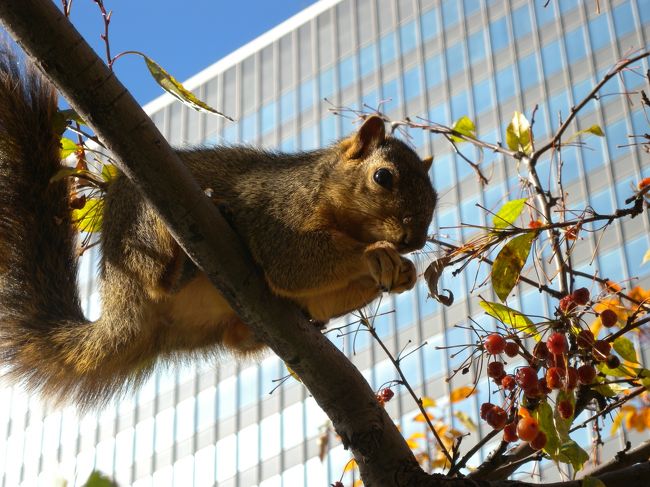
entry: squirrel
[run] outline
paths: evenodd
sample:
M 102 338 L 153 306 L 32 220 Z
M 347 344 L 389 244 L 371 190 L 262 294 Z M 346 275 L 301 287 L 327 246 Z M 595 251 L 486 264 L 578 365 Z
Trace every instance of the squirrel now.
M 55 129 L 57 98 L 53 86 L 31 66 L 18 67 L 15 54 L 5 47 L 0 54 L 0 360 L 8 378 L 55 402 L 75 402 L 81 409 L 96 407 L 140 384 L 159 363 L 228 351 L 236 356 L 253 357 L 265 347 L 204 275 L 187 257 L 157 214 L 127 177 L 119 174 L 106 189 L 101 236 L 100 291 L 103 314 L 93 323 L 83 316 L 77 286 L 77 231 L 71 216 L 68 178 L 52 178 L 61 169 L 60 138 Z M 228 220 L 261 270 L 272 292 L 294 302 L 314 320 L 323 322 L 366 305 L 386 291 L 397 293 L 413 288 L 417 277 L 414 264 L 402 255 L 423 248 L 437 198 L 428 175 L 431 160 L 423 160 L 404 142 L 386 133 L 384 119 L 370 115 L 355 133 L 323 149 L 292 154 L 273 152 L 246 146 L 224 146 L 176 150 L 178 155 L 203 189 L 210 188 L 213 202 L 226 210 Z

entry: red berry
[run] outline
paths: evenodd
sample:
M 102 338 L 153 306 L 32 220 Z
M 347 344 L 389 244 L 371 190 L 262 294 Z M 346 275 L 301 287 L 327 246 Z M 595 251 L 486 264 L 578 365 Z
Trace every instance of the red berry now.
M 484 420 L 486 419 L 487 414 L 492 408 L 496 407 L 494 404 L 490 403 L 483 403 L 480 407 L 480 418 Z
M 525 391 L 532 390 L 537 387 L 538 380 L 536 371 L 533 367 L 525 366 L 517 370 L 515 378 L 520 387 Z
M 534 346 L 533 351 L 533 357 L 539 361 L 545 361 L 549 358 L 550 354 L 549 350 L 547 346 L 546 342 L 540 341 Z
M 605 361 L 608 368 L 613 369 L 619 367 L 621 363 L 619 358 L 616 356 L 612 354 L 611 354 L 607 356 L 606 361 Z
M 507 340 L 504 351 L 507 356 L 512 358 L 518 355 L 519 350 L 519 346 L 516 342 L 508 341 Z
M 580 383 L 585 385 L 592 384 L 595 378 L 597 373 L 595 368 L 591 365 L 586 364 L 581 366 L 577 369 L 578 379 Z
M 536 437 L 539 432 L 539 425 L 537 420 L 531 417 L 524 417 L 518 420 L 517 427 L 517 434 L 520 439 L 524 441 L 532 441 Z
M 600 313 L 599 317 L 603 326 L 608 328 L 616 325 L 618 321 L 617 313 L 610 309 L 606 309 Z
M 593 351 L 592 355 L 596 361 L 605 361 L 611 350 L 611 346 L 610 343 L 604 340 L 595 340 L 593 347 Z
M 564 313 L 567 314 L 574 310 L 575 309 L 577 305 L 575 301 L 574 300 L 572 295 L 568 295 L 560 299 L 559 306 L 560 310 Z
M 504 390 L 508 390 L 510 391 L 514 389 L 516 385 L 516 381 L 514 376 L 512 375 L 505 375 L 501 380 L 501 385 Z
M 517 423 L 513 422 L 508 424 L 504 427 L 503 434 L 503 440 L 507 442 L 514 442 L 518 441 L 517 430 Z
M 503 362 L 495 362 L 488 363 L 487 369 L 487 373 L 488 377 L 492 378 L 496 381 L 499 381 L 506 375 Z
M 578 347 L 582 349 L 588 349 L 592 347 L 594 342 L 594 335 L 590 330 L 586 329 L 579 332 L 577 338 L 576 342 Z
M 547 370 L 546 377 L 546 383 L 549 388 L 554 389 L 559 389 L 563 387 L 563 382 L 564 370 L 558 367 L 552 367 Z
M 547 340 L 546 344 L 549 352 L 555 355 L 560 355 L 564 354 L 567 350 L 568 346 L 565 334 L 560 332 L 556 332 L 551 334 Z
M 643 190 L 645 188 L 650 185 L 650 177 L 647 177 L 643 179 L 638 183 L 638 188 L 639 190 Z
M 578 381 L 578 375 L 576 367 L 567 367 L 565 377 L 564 377 L 566 389 L 570 390 L 574 389 L 577 385 Z
M 529 443 L 531 447 L 535 450 L 540 450 L 544 448 L 547 443 L 547 438 L 544 432 L 543 431 L 539 431 L 535 438 Z
M 547 382 L 546 377 L 542 377 L 539 381 L 539 385 L 540 393 L 543 395 L 547 395 L 551 393 L 551 389 L 548 385 Z
M 380 396 L 384 402 L 388 402 L 389 401 L 393 398 L 394 394 L 394 392 L 389 388 L 385 388 L 380 391 Z
M 507 419 L 507 413 L 501 407 L 495 406 L 489 410 L 486 416 L 486 421 L 493 429 L 498 430 L 503 429 L 506 423 Z
M 571 295 L 574 301 L 579 305 L 585 305 L 589 302 L 590 296 L 590 292 L 586 287 L 582 287 L 573 291 Z
M 557 409 L 560 415 L 564 419 L 568 419 L 573 416 L 574 408 L 572 404 L 569 400 L 561 400 L 557 405 Z
M 501 353 L 504 351 L 506 342 L 503 336 L 495 333 L 486 337 L 484 345 L 485 349 L 489 354 L 496 355 Z
M 344 487 L 344 485 L 341 481 L 337 481 L 332 484 L 331 483 L 331 487 Z

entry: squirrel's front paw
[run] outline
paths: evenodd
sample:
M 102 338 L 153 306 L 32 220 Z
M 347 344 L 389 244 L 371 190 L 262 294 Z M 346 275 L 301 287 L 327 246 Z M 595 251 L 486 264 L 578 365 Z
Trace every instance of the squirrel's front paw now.
M 372 277 L 383 290 L 391 292 L 400 293 L 412 288 L 415 284 L 416 280 L 416 270 L 414 264 L 409 260 L 401 256 L 392 244 L 388 242 L 378 242 L 368 247 L 365 251 L 364 257 L 368 265 L 369 271 Z

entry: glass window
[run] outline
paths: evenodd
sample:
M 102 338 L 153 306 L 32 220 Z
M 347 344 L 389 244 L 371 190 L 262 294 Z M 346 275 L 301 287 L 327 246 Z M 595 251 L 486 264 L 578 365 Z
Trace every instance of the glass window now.
M 464 0 L 464 5 L 465 15 L 468 16 L 480 10 L 480 0 Z
M 320 74 L 320 98 L 321 100 L 328 97 L 331 97 L 335 90 L 335 73 L 333 67 L 325 71 Z
M 425 41 L 430 39 L 437 35 L 439 31 L 438 22 L 438 12 L 437 8 L 433 8 L 425 13 L 421 17 L 421 28 L 423 37 Z
M 540 27 L 555 20 L 555 7 L 553 2 L 534 2 L 535 10 L 537 19 L 537 23 L 538 27 Z
M 300 149 L 305 151 L 310 150 L 316 149 L 317 145 L 315 135 L 315 130 L 314 126 L 310 126 L 305 128 L 301 131 L 300 136 L 301 145 Z
M 220 440 L 215 444 L 216 454 L 216 477 L 217 482 L 221 482 L 234 476 L 236 472 L 236 468 L 237 464 L 236 459 L 237 446 L 235 434 L 231 434 Z
M 387 113 L 398 107 L 401 104 L 399 98 L 399 88 L 397 79 L 394 79 L 385 83 L 382 88 L 382 100 L 385 102 L 382 106 L 382 111 L 387 112 Z
M 197 431 L 199 432 L 212 425 L 215 423 L 216 403 L 215 401 L 216 397 L 216 388 L 212 386 L 202 391 L 197 395 L 198 417 Z
M 157 453 L 167 448 L 172 446 L 173 442 L 174 428 L 174 408 L 168 408 L 156 414 L 155 421 L 155 449 Z
M 302 403 L 296 403 L 289 406 L 282 411 L 282 429 L 283 433 L 282 438 L 282 448 L 287 449 L 300 444 L 303 440 L 303 412 Z
M 403 25 L 400 29 L 400 36 L 401 50 L 402 54 L 406 54 L 415 48 L 418 44 L 417 39 L 416 25 L 415 21 L 411 21 Z
M 582 158 L 585 171 L 588 175 L 592 171 L 604 165 L 605 163 L 605 149 L 601 138 L 595 137 L 591 137 L 586 141 L 586 145 L 581 148 Z
M 586 43 L 584 33 L 584 28 L 581 26 L 565 35 L 566 49 L 568 61 L 571 64 L 580 61 L 586 57 Z
M 417 284 L 418 298 L 419 309 L 421 317 L 425 317 L 432 314 L 436 312 L 438 308 L 438 302 L 434 299 L 429 296 L 429 292 L 427 287 L 423 280 L 419 280 L 419 283 Z
M 376 47 L 374 43 L 362 48 L 359 55 L 360 57 L 360 69 L 362 78 L 372 73 L 376 70 Z
M 575 0 L 562 0 L 559 4 L 561 13 L 565 13 L 570 11 L 577 7 L 579 1 Z
M 490 23 L 490 34 L 492 47 L 492 51 L 496 53 L 497 52 L 509 46 L 509 38 L 507 24 L 506 19 L 507 18 L 503 17 Z
M 452 168 L 453 162 L 451 154 L 448 153 L 435 159 L 432 166 L 434 181 L 434 185 L 438 191 L 450 187 L 454 184 L 454 172 Z M 439 213 L 438 221 L 441 226 L 444 224 L 442 220 L 449 212 Z
M 545 76 L 549 77 L 561 70 L 563 66 L 562 58 L 559 41 L 555 40 L 542 48 L 542 58 Z M 550 7 L 553 4 L 549 4 Z
M 280 145 L 280 147 L 281 151 L 286 152 L 293 152 L 297 150 L 296 142 L 296 138 L 292 136 L 288 136 L 281 140 Z
M 519 73 L 521 86 L 524 91 L 538 84 L 539 82 L 539 71 L 538 69 L 536 53 L 534 53 L 519 59 L 518 62 Z
M 362 95 L 362 105 L 374 108 L 377 107 L 380 97 L 378 94 L 377 90 L 372 90 Z
M 124 470 L 129 468 L 133 461 L 134 427 L 130 427 L 120 432 L 116 436 L 116 447 L 115 451 L 116 459 L 116 470 Z
M 464 116 L 470 116 L 467 92 L 464 91 L 456 95 L 451 98 L 451 108 L 452 118 L 454 121 Z
M 395 298 L 395 316 L 396 324 L 398 329 L 406 328 L 414 323 L 413 304 L 413 293 L 409 291 L 399 294 Z
M 594 85 L 590 77 L 584 80 L 573 85 L 573 91 L 574 103 L 578 104 L 581 101 L 586 97 L 593 88 Z M 581 113 L 586 113 L 591 111 L 594 109 L 595 105 L 591 99 L 583 109 Z
M 638 9 L 640 16 L 641 23 L 644 24 L 650 22 L 650 0 L 638 0 Z
M 374 376 L 374 380 L 372 385 L 375 390 L 379 389 L 382 386 L 394 379 L 395 379 L 397 374 L 393 365 L 389 360 L 383 360 L 373 366 Z
M 525 36 L 532 32 L 529 7 L 526 3 L 523 6 L 517 9 L 512 12 L 512 19 L 514 34 L 516 39 L 520 39 Z
M 195 466 L 194 470 L 195 476 L 195 482 L 194 487 L 213 487 L 215 479 L 214 477 L 215 467 L 215 453 L 213 445 L 210 445 L 196 452 L 194 456 L 195 460 Z
M 355 59 L 354 55 L 349 57 L 341 61 L 339 67 L 339 71 L 340 89 L 344 89 L 351 85 L 356 80 Z
M 620 248 L 616 248 L 611 251 L 599 255 L 598 258 L 600 270 L 600 277 L 617 282 L 619 282 L 625 279 L 623 256 Z
M 421 94 L 421 88 L 419 67 L 415 66 L 404 73 L 404 87 L 405 97 L 407 101 L 413 99 Z
M 257 134 L 257 114 L 258 113 L 254 112 L 245 117 L 241 120 L 242 134 L 242 141 L 251 143 L 255 141 Z
M 219 419 L 225 419 L 233 415 L 236 410 L 236 388 L 235 390 L 236 381 L 234 377 L 229 377 L 229 378 L 222 380 L 217 387 L 218 409 Z
M 442 5 L 442 14 L 443 22 L 446 28 L 450 27 L 458 23 L 460 17 L 459 6 L 459 2 L 456 0 L 443 0 Z
M 492 91 L 493 93 L 492 79 L 489 78 L 474 84 L 473 91 L 475 113 L 479 115 L 485 112 L 493 106 Z
M 482 29 L 477 32 L 469 36 L 468 40 L 468 44 L 470 60 L 472 64 L 479 62 L 485 58 L 485 45 L 484 30 Z
M 497 98 L 501 103 L 509 99 L 515 95 L 515 85 L 514 74 L 512 66 L 507 66 L 496 73 Z
M 314 79 L 310 79 L 303 82 L 300 87 L 300 108 L 302 112 L 312 107 L 314 103 Z
M 480 203 L 478 195 L 464 200 L 461 205 L 461 219 L 462 223 L 474 225 L 482 223 L 481 211 L 477 205 Z M 463 166 L 469 168 L 469 165 L 463 160 L 459 160 L 458 166 L 459 168 Z M 468 228 L 469 232 L 466 233 L 471 233 L 477 231 L 474 229 Z M 462 180 L 459 176 L 459 181 Z
M 446 341 L 446 345 L 456 346 L 468 343 L 468 341 L 465 330 L 455 327 L 450 327 L 445 331 Z M 448 353 L 449 367 L 449 371 L 459 367 L 465 359 L 466 357 L 463 353 L 455 354 L 454 356 L 453 352 Z M 451 281 L 460 281 L 460 278 L 452 278 Z M 454 293 L 455 297 L 459 297 L 458 294 Z
M 261 110 L 261 132 L 263 135 L 268 133 L 272 131 L 276 125 L 276 115 L 277 103 L 274 101 L 263 106 Z
M 616 122 L 608 124 L 604 127 L 606 134 L 605 139 L 607 143 L 609 151 L 610 159 L 614 160 L 629 153 L 630 149 L 629 147 L 620 147 L 620 146 L 628 143 L 628 130 L 625 119 L 622 119 Z
M 320 121 L 320 142 L 321 146 L 327 145 L 334 141 L 337 137 L 336 130 L 336 116 L 332 115 L 328 115 L 328 116 Z
M 615 186 L 616 201 L 618 208 L 622 208 L 629 205 L 624 201 L 631 196 L 633 191 L 634 183 L 633 179 L 631 176 L 617 182 Z
M 549 112 L 552 131 L 557 129 L 559 125 L 559 118 L 561 117 L 563 121 L 568 115 L 570 106 L 568 96 L 566 90 L 549 98 Z
M 188 438 L 194 434 L 194 422 L 195 416 L 194 412 L 195 398 L 191 397 L 184 400 L 177 405 L 176 410 L 176 441 L 179 441 Z
M 445 125 L 449 125 L 450 122 L 448 112 L 447 105 L 445 102 L 430 108 L 428 116 L 430 121 L 437 123 Z M 435 160 L 434 163 L 435 166 Z
M 239 407 L 242 408 L 254 403 L 259 397 L 258 370 L 258 366 L 253 366 L 242 370 L 239 375 L 239 380 L 237 381 L 239 386 L 240 402 Z
M 576 180 L 580 176 L 580 172 L 577 157 L 578 152 L 576 147 L 564 147 L 561 151 L 562 161 L 563 159 L 562 174 L 562 179 L 565 184 L 571 183 Z
M 275 413 L 264 418 L 260 423 L 260 440 L 261 438 L 260 452 L 261 460 L 267 460 L 275 455 L 279 454 L 281 445 L 279 440 L 280 434 L 280 413 Z
M 395 45 L 394 34 L 395 33 L 391 32 L 380 39 L 380 58 L 383 65 L 387 64 L 394 60 L 396 56 L 396 50 Z
M 256 465 L 259 461 L 259 451 L 258 424 L 253 424 L 244 428 L 237 433 L 238 453 L 238 471 L 244 471 Z M 278 439 L 276 436 L 276 442 Z
M 328 420 L 327 416 L 317 404 L 313 397 L 307 397 L 305 400 L 306 432 L 306 437 L 311 438 L 315 437 L 321 433 L 321 428 Z
M 299 464 L 286 470 L 282 474 L 282 479 L 283 485 L 287 486 L 296 487 L 304 487 L 304 469 L 303 465 Z
M 465 69 L 466 62 L 465 55 L 465 49 L 462 41 L 451 46 L 446 49 L 446 55 L 447 73 L 449 77 L 451 77 L 459 73 Z
M 608 20 L 608 16 L 604 14 L 600 14 L 589 20 L 589 32 L 591 43 L 591 48 L 595 51 L 606 46 L 611 46 L 612 43 Z
M 295 90 L 291 90 L 286 93 L 280 98 L 280 119 L 281 123 L 286 123 L 295 116 L 296 109 L 295 104 Z
M 614 209 L 612 199 L 612 193 L 610 187 L 594 195 L 590 195 L 590 204 L 595 211 L 600 214 L 612 214 Z
M 629 271 L 632 276 L 639 276 L 644 275 L 650 272 L 650 267 L 647 263 L 643 265 L 641 263 L 643 260 L 644 255 L 648 249 L 647 237 L 645 235 L 625 243 L 626 257 Z
M 427 86 L 429 88 L 436 86 L 443 82 L 444 70 L 442 62 L 442 56 L 438 54 L 428 58 L 425 62 L 425 74 Z
M 135 430 L 135 443 L 136 441 L 135 450 L 136 448 L 135 457 L 138 459 L 144 459 L 149 457 L 153 454 L 154 440 L 154 418 L 149 418 L 137 423 Z
M 429 379 L 444 374 L 446 367 L 445 368 L 443 350 L 437 350 L 436 347 L 440 347 L 443 345 L 442 340 L 442 335 L 437 335 L 426 340 L 426 344 L 423 348 L 423 364 L 425 379 Z
M 632 12 L 629 0 L 614 8 L 612 12 L 614 21 L 614 24 L 617 36 L 620 37 L 635 31 L 635 25 L 634 16 Z

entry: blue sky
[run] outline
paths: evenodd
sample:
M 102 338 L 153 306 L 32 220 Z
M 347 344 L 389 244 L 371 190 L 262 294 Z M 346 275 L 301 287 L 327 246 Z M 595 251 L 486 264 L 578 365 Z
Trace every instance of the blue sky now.
M 112 55 L 127 50 L 138 50 L 151 57 L 181 82 L 315 2 L 314 0 L 241 0 L 237 1 L 217 0 L 105 0 L 105 9 L 113 11 L 109 34 Z M 142 105 L 164 93 L 149 75 L 142 59 L 138 56 L 125 56 L 117 61 L 114 68 L 119 78 Z M 71 20 L 86 39 L 105 60 L 105 47 L 100 35 L 104 29 L 100 12 L 93 0 L 73 0 Z

